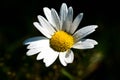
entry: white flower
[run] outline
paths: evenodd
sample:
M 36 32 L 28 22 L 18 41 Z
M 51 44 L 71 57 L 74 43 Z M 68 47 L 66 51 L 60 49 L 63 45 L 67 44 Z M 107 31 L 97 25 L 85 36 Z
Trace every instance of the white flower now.
M 63 3 L 60 9 L 60 14 L 59 16 L 55 9 L 50 9 L 46 7 L 43 8 L 44 13 L 47 19 L 47 20 L 43 17 L 40 14 L 38 17 L 39 22 L 35 22 L 33 23 L 34 25 L 45 37 L 43 37 L 41 36 L 28 39 L 24 42 L 25 45 L 29 45 L 27 47 L 29 50 L 27 53 L 28 56 L 30 56 L 38 53 L 37 58 L 37 60 L 39 60 L 43 59 L 44 64 L 45 62 L 46 67 L 50 66 L 57 58 L 58 56 L 60 61 L 63 66 L 67 66 L 68 63 L 72 63 L 74 59 L 74 55 L 72 50 L 71 49 L 71 48 L 82 49 L 87 49 L 94 48 L 94 44 L 95 45 L 99 44 L 94 40 L 90 39 L 82 39 L 85 37 L 95 31 L 95 29 L 99 26 L 95 25 L 92 25 L 84 27 L 83 28 L 76 31 L 77 28 L 82 19 L 83 15 L 83 13 L 78 14 L 78 15 L 73 21 L 73 8 L 71 7 L 68 8 L 66 4 L 64 3 Z

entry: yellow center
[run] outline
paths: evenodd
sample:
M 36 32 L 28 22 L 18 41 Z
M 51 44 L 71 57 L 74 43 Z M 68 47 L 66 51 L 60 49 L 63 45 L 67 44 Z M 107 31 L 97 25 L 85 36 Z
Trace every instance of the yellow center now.
M 54 49 L 54 50 L 59 52 L 63 52 L 69 49 L 73 46 L 74 42 L 74 40 L 73 36 L 72 36 L 69 34 L 63 31 L 59 31 L 55 33 L 50 40 L 50 47 Z

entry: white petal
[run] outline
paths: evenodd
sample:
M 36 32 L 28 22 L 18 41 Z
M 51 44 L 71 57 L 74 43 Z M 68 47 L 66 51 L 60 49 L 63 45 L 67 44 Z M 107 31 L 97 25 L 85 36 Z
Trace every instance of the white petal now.
M 47 39 L 41 39 L 41 40 L 33 41 L 32 42 L 28 42 L 29 44 L 29 46 L 27 48 L 31 50 L 28 50 L 27 55 L 29 56 L 39 53 L 42 49 L 43 48 L 44 48 L 49 45 L 49 40 Z M 36 39 L 41 37 L 37 37 L 31 39 L 34 40 L 32 39 L 36 40 L 34 39 L 37 38 Z M 30 40 L 30 39 L 29 38 L 29 40 Z
M 65 61 L 65 56 L 67 52 L 60 52 L 59 57 L 59 59 L 61 63 L 63 66 L 67 66 L 67 63 Z
M 39 49 L 44 47 L 49 44 L 49 40 L 47 38 L 46 40 L 42 40 L 34 42 L 31 42 L 29 46 L 28 45 L 27 49 L 32 49 L 39 48 Z
M 41 41 L 41 45 L 39 45 L 40 52 L 37 57 L 37 60 L 40 60 L 44 58 L 46 54 L 47 51 L 48 53 L 49 44 L 49 40 L 43 40 L 45 41 Z
M 72 51 L 70 50 L 66 51 L 68 52 L 62 52 L 59 54 L 59 58 L 61 63 L 63 66 L 67 66 L 67 63 L 72 63 L 74 59 L 74 55 Z
M 70 32 L 72 35 L 78 27 L 83 17 L 83 13 L 80 13 L 74 20 L 72 24 L 72 27 L 69 29 L 71 29 Z
M 40 52 L 46 54 L 44 57 L 43 62 L 45 63 L 46 67 L 49 67 L 52 63 L 53 65 L 53 63 L 57 58 L 59 53 L 55 51 L 49 47 L 50 48 L 46 48 L 46 50 Z
M 73 8 L 71 7 L 69 7 L 67 16 L 64 22 L 63 21 L 63 25 L 62 29 L 66 31 L 66 32 L 70 32 L 70 29 L 72 25 L 73 15 Z
M 35 37 L 31 38 L 28 39 L 23 42 L 25 46 L 26 45 L 27 45 L 31 43 L 31 42 L 35 42 L 41 40 L 46 40 L 47 38 L 40 36 L 39 37 Z
M 61 25 L 62 27 L 64 20 L 65 22 L 66 17 L 68 13 L 68 9 L 66 4 L 64 3 L 63 3 L 60 9 L 60 13 Z
M 39 15 L 38 18 L 40 23 L 43 28 L 44 30 L 45 28 L 45 31 L 49 33 L 51 35 L 53 35 L 55 31 L 54 29 L 47 20 L 43 17 Z
M 33 23 L 36 28 L 45 36 L 48 38 L 51 38 L 51 34 L 47 33 L 49 32 L 47 31 L 42 27 L 40 25 L 38 22 L 35 22 Z
M 46 17 L 49 22 L 50 23 L 54 26 L 52 27 L 55 27 L 55 21 L 54 23 L 53 18 L 51 14 L 51 10 L 49 8 L 45 7 L 44 6 L 43 10 Z
M 49 46 L 49 41 L 45 42 L 48 43 L 48 44 L 45 45 L 41 48 L 39 49 L 41 50 L 36 59 L 39 60 L 43 59 L 43 63 L 44 62 L 46 67 L 50 66 L 57 58 L 59 53 L 50 48 Z
M 82 39 L 82 41 L 88 42 L 94 44 L 92 45 L 97 45 L 98 43 L 98 42 L 92 39 Z
M 46 54 L 42 51 L 44 50 L 40 50 L 43 52 L 40 52 L 37 56 L 36 60 L 39 60 L 44 59 L 44 58 Z
M 51 14 L 52 16 L 57 29 L 58 30 L 60 30 L 60 19 L 58 15 L 58 14 L 55 9 L 51 9 Z
M 36 54 L 40 52 L 40 49 L 38 48 L 33 49 L 27 50 L 29 51 L 25 54 L 28 56 L 30 56 Z
M 80 49 L 90 49 L 95 47 L 93 46 L 98 44 L 97 43 L 95 40 L 89 39 L 85 39 L 87 40 L 80 41 L 73 45 L 73 48 Z
M 42 48 L 41 47 L 41 51 L 38 55 L 36 59 L 39 60 L 43 59 L 47 56 L 45 55 L 49 55 L 46 53 L 49 53 L 47 49 L 48 45 L 46 47 Z
M 66 63 L 72 63 L 74 59 L 74 55 L 72 50 L 70 50 L 66 53 L 65 58 Z
M 95 25 L 89 25 L 91 26 L 87 26 L 80 29 L 73 34 L 74 38 L 75 36 L 76 41 L 78 41 L 82 38 L 90 34 L 95 31 L 95 29 L 99 26 Z

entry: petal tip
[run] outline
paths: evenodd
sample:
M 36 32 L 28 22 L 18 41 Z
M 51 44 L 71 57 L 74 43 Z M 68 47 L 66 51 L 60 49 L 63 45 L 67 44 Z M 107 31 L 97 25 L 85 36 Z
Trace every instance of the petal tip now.
M 98 28 L 98 25 L 94 25 L 95 28 Z
M 33 22 L 34 25 L 36 22 Z
M 62 3 L 62 6 L 66 6 L 66 3 Z
M 41 60 L 37 55 L 36 61 L 37 60 Z
M 67 62 L 66 64 L 62 64 L 63 66 L 67 66 Z
M 25 40 L 23 43 L 23 45 L 28 45 L 28 41 Z
M 50 65 L 51 64 L 45 63 L 45 67 L 49 67 Z
M 83 16 L 84 13 L 81 13 L 79 14 Z
M 31 55 L 28 51 L 26 54 L 27 56 L 31 56 Z
M 49 9 L 48 8 L 48 7 L 44 7 L 43 10 Z
M 96 40 L 95 45 L 98 45 L 98 42 Z
M 37 22 L 33 22 L 33 24 L 35 27 L 39 27 L 40 25 L 41 24 Z
M 41 17 L 41 15 L 38 15 L 37 18 L 40 19 Z
M 48 7 L 44 7 L 43 10 L 44 13 L 48 13 L 50 10 Z

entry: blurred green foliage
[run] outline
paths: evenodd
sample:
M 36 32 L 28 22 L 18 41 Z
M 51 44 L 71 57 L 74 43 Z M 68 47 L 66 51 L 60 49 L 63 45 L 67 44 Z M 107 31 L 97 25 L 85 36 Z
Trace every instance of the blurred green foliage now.
M 111 4 L 107 4 L 107 6 L 106 7 L 106 3 L 100 0 L 97 1 L 93 0 L 88 1 L 86 0 L 81 0 L 79 3 L 79 0 L 69 1 L 71 0 L 56 1 L 52 2 L 47 0 L 33 0 L 29 1 L 19 0 L 8 0 L 2 2 L 1 13 L 0 17 L 2 21 L 0 25 L 0 80 L 119 80 L 118 74 L 120 65 L 120 61 L 119 46 L 120 37 L 119 35 L 120 25 L 119 21 L 120 21 L 118 10 L 118 7 L 115 6 L 111 8 Z M 42 34 L 33 26 L 32 22 L 37 21 L 37 15 L 43 15 L 43 13 L 42 8 L 46 6 L 50 7 L 50 8 L 54 7 L 58 12 L 62 2 L 66 2 L 70 7 L 70 4 L 73 8 L 75 17 L 78 13 L 83 12 L 84 14 L 83 20 L 81 23 L 79 28 L 82 26 L 90 25 L 92 24 L 96 24 L 99 26 L 97 30 L 92 34 L 87 37 L 90 38 L 95 39 L 99 43 L 94 49 L 86 50 L 73 50 L 74 52 L 75 58 L 73 63 L 68 65 L 67 67 L 63 67 L 58 60 L 52 65 L 48 68 L 45 67 L 43 62 L 42 61 L 37 61 L 36 59 L 36 55 L 28 57 L 26 54 L 27 51 L 26 46 L 23 45 L 23 41 L 28 38 L 36 36 L 40 36 Z M 111 3 L 114 4 L 116 3 Z

